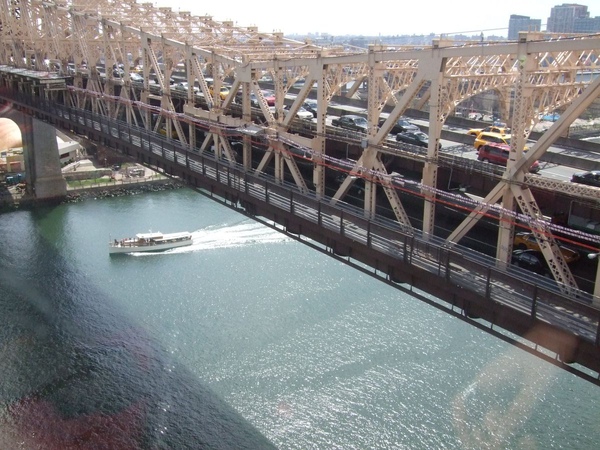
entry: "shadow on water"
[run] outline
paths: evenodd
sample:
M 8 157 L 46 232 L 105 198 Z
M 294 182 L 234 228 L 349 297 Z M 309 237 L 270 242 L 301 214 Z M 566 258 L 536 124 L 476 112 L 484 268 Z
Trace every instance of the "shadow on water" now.
M 55 252 L 39 236 L 35 236 L 37 257 L 14 261 L 14 250 L 5 252 L 6 246 L 0 246 L 0 442 L 0 448 L 51 449 L 229 449 L 234 448 L 269 449 L 275 447 L 238 413 L 222 401 L 170 355 L 143 330 L 132 325 L 106 295 L 86 281 L 85 277 Z M 36 280 L 21 278 L 23 264 L 29 264 L 27 272 L 36 274 Z

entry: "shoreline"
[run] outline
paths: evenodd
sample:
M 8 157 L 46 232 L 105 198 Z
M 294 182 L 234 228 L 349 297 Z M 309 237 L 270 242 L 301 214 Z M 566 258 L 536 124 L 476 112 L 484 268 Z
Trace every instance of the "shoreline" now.
M 66 196 L 58 198 L 41 200 L 24 197 L 12 197 L 4 199 L 0 205 L 0 214 L 8 212 L 12 212 L 25 209 L 33 209 L 39 206 L 48 205 L 57 205 L 67 203 L 76 203 L 91 199 L 97 199 L 126 196 L 131 195 L 138 195 L 150 192 L 156 192 L 168 190 L 180 189 L 186 187 L 185 183 L 169 179 L 163 179 L 159 180 L 152 180 L 144 182 L 138 182 L 129 184 L 125 183 L 111 186 L 109 185 L 100 187 L 96 186 L 87 188 L 73 189 L 69 190 Z
M 141 183 L 129 184 L 121 184 L 113 186 L 108 186 L 85 188 L 79 189 L 75 191 L 70 191 L 60 203 L 77 203 L 91 198 L 95 199 L 100 198 L 118 197 L 130 195 L 137 195 L 149 192 L 156 192 L 168 190 L 180 189 L 186 187 L 184 183 L 167 179 L 168 180 L 150 181 Z

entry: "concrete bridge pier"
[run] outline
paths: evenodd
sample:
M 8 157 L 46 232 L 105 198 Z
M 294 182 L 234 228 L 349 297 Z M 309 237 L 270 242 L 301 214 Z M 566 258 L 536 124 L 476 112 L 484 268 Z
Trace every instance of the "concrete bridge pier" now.
M 65 197 L 67 193 L 66 182 L 62 175 L 55 127 L 28 115 L 13 109 L 4 116 L 12 119 L 19 127 L 21 131 L 27 186 L 27 195 L 36 200 L 50 200 Z

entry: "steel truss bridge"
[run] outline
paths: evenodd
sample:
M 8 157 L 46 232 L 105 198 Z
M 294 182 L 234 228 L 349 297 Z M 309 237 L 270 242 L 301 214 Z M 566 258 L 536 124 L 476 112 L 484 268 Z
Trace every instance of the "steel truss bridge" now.
M 383 190 L 395 215 L 393 227 L 402 237 L 388 237 L 407 259 L 417 239 L 431 257 L 431 248 L 443 255 L 431 262 L 445 281 L 457 276 L 453 265 L 479 273 L 459 243 L 482 216 L 497 215 L 499 230 L 496 260 L 485 266 L 481 296 L 494 300 L 491 273 L 508 274 L 516 216 L 525 221 L 533 232 L 557 282 L 546 302 L 538 303 L 541 288 L 536 284 L 526 309 L 530 320 L 548 322 L 535 313 L 543 303 L 587 315 L 591 324 L 578 355 L 572 353 L 562 361 L 579 362 L 598 371 L 598 309 L 580 304 L 576 298 L 581 294 L 554 237 L 554 228 L 542 215 L 530 187 L 563 192 L 574 197 L 597 200 L 599 190 L 528 175 L 527 170 L 600 94 L 599 66 L 600 36 L 521 34 L 518 41 L 465 43 L 439 38 L 426 48 L 371 46 L 367 50 L 345 46 L 322 46 L 288 39 L 281 33 L 264 33 L 253 27 L 241 27 L 211 18 L 130 1 L 66 1 L 6 0 L 0 1 L 0 60 L 3 86 L 13 92 L 7 96 L 35 114 L 37 105 L 63 105 L 62 112 L 52 112 L 63 122 L 78 123 L 107 137 L 123 138 L 127 145 L 158 154 L 155 147 L 125 139 L 124 128 L 149 133 L 166 130 L 166 143 L 160 143 L 160 158 L 210 177 L 205 165 L 195 167 L 191 156 L 214 148 L 216 181 L 226 178 L 246 194 L 258 185 L 245 177 L 266 177 L 268 167 L 273 168 L 273 187 L 286 185 L 285 177 L 294 179 L 293 193 L 315 200 L 311 206 L 282 197 L 282 210 L 315 214 L 318 226 L 327 229 L 320 208 L 337 206 L 358 176 L 365 181 L 364 206 L 348 228 L 335 212 L 327 212 L 338 233 L 356 228 L 354 241 L 373 246 L 370 227 L 380 219 L 376 213 L 377 189 Z M 438 170 L 448 161 L 438 148 L 443 124 L 456 108 L 476 95 L 493 90 L 500 101 L 502 119 L 511 125 L 513 136 L 508 164 L 484 199 L 472 205 L 472 213 L 442 242 L 437 242 L 434 236 Z M 423 163 L 422 177 L 417 187 L 424 199 L 422 229 L 415 229 L 397 192 L 397 181 L 385 170 L 384 155 L 417 158 Z M 362 85 L 367 85 L 366 134 L 335 134 L 326 123 L 326 112 L 337 96 L 355 97 Z M 410 107 L 429 112 L 429 147 L 422 154 L 392 147 L 386 139 L 395 122 Z M 564 113 L 527 153 L 522 152 L 529 132 L 540 116 L 560 108 Z M 309 133 L 298 132 L 295 114 L 308 96 L 316 99 L 319 108 L 316 123 Z M 331 143 L 351 141 L 361 149 L 360 158 L 350 163 L 330 155 Z M 333 197 L 326 196 L 326 167 L 344 168 L 346 178 Z M 170 87 L 173 74 L 182 69 L 189 87 L 183 98 Z M 266 143 L 266 151 L 257 165 L 253 165 L 253 143 L 257 138 Z M 301 158 L 312 162 L 312 182 L 310 188 L 298 165 Z M 275 108 L 269 107 L 262 85 L 267 79 L 275 91 Z M 274 198 L 267 187 L 258 195 L 266 205 Z M 242 141 L 241 155 L 232 149 L 231 138 Z M 511 275 L 500 289 L 511 290 L 516 278 Z M 102 129 L 118 123 L 117 137 Z M 392 110 L 383 124 L 378 122 L 384 108 Z M 452 283 L 468 299 L 466 285 Z M 295 94 L 286 114 L 284 105 L 291 92 Z M 132 80 L 135 69 L 141 72 L 143 82 Z M 229 86 L 228 95 L 220 96 L 220 87 Z M 257 99 L 259 110 L 251 105 L 251 94 Z M 551 344 L 558 354 L 565 356 L 565 350 Z M 386 272 L 389 277 L 402 280 L 401 276 Z M 478 277 L 466 275 L 471 283 Z M 455 262 L 450 255 L 462 255 Z M 460 300 L 464 312 L 470 309 Z

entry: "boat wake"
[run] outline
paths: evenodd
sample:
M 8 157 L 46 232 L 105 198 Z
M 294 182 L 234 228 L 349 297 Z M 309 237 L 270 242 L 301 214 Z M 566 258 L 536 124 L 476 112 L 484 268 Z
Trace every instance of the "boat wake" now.
M 292 241 L 288 236 L 254 221 L 244 221 L 244 222 L 231 225 L 210 226 L 206 228 L 192 232 L 193 245 L 154 253 L 150 252 L 146 253 L 131 253 L 135 256 L 143 256 L 164 254 L 185 253 L 213 249 L 219 249 L 246 246 L 267 243 L 272 243 Z

